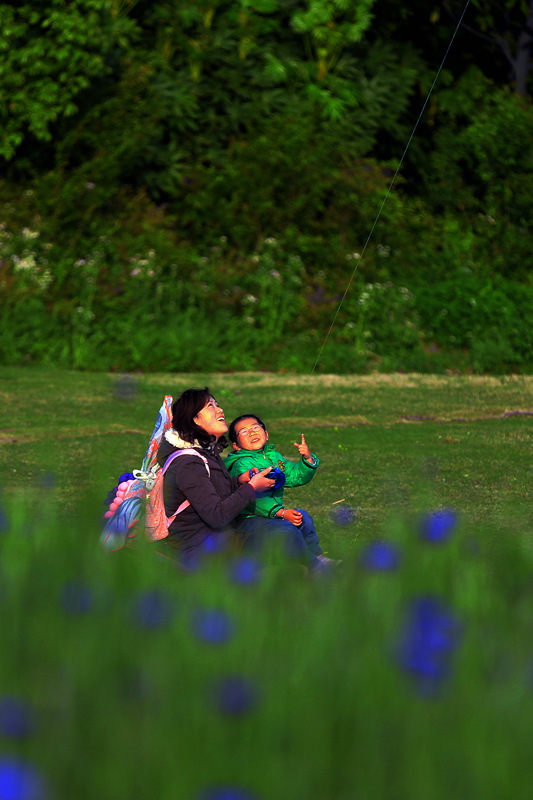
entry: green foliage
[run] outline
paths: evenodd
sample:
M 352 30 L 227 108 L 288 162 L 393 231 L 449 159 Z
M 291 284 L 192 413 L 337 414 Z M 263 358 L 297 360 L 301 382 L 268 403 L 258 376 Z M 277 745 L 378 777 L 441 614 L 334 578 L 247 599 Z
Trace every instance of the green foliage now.
M 349 292 L 339 305 L 335 320 L 335 327 L 331 331 L 331 341 L 325 346 L 318 365 L 321 372 L 363 372 L 373 369 L 397 370 L 418 367 L 423 360 L 421 346 L 423 333 L 412 293 L 404 286 L 398 286 L 392 283 L 366 283 L 356 280 L 351 286 Z
M 414 290 L 423 328 L 429 341 L 441 347 L 450 347 L 469 350 L 472 368 L 477 372 L 516 371 L 529 362 L 533 346 L 533 293 L 531 287 L 505 280 L 497 276 L 491 278 L 476 276 L 466 270 L 449 276 L 447 280 L 437 281 L 430 286 L 422 284 Z
M 296 11 L 291 20 L 292 28 L 298 33 L 307 37 L 316 65 L 316 78 L 322 82 L 335 65 L 347 44 L 360 41 L 372 20 L 371 9 L 375 0 L 317 0 L 308 0 L 306 11 Z
M 471 166 L 486 187 L 488 207 L 490 211 L 508 207 L 511 221 L 524 221 L 525 203 L 525 196 L 530 194 L 533 171 L 533 106 L 506 92 L 492 95 L 472 121 L 464 133 L 464 149 L 471 159 Z M 522 189 L 521 195 L 516 196 L 518 189 Z M 521 186 L 516 179 L 520 175 Z M 512 207 L 508 201 L 513 198 Z
M 443 116 L 451 124 L 440 128 L 435 137 L 435 148 L 430 160 L 431 171 L 426 174 L 428 198 L 435 212 L 446 210 L 447 225 L 453 226 L 471 241 L 462 245 L 463 251 L 478 271 L 496 272 L 520 280 L 529 276 L 528 242 L 531 235 L 531 199 L 533 188 L 533 105 L 507 91 L 494 91 L 483 99 L 479 94 L 479 83 L 473 81 L 471 72 L 458 87 L 460 98 L 466 98 L 462 109 L 449 92 L 443 96 Z
M 357 252 L 346 253 L 336 271 L 315 268 L 306 253 L 317 245 L 294 233 L 290 239 L 265 238 L 244 255 L 227 237 L 200 251 L 174 238 L 150 206 L 140 199 L 119 234 L 121 218 L 89 248 L 83 240 L 70 249 L 51 244 L 37 216 L 32 228 L 11 223 L 0 231 L 0 296 L 4 311 L 1 323 L 2 361 L 9 364 L 39 363 L 89 369 L 187 370 L 202 364 L 205 369 L 283 368 L 302 372 L 316 367 L 321 371 L 344 372 L 399 369 L 440 370 L 456 363 L 455 351 L 467 352 L 460 365 L 479 371 L 529 370 L 531 366 L 531 289 L 520 284 L 475 274 L 466 260 L 462 271 L 433 269 L 434 279 L 429 284 L 430 265 L 419 273 L 414 268 L 405 284 L 389 278 L 397 268 L 398 256 L 388 243 L 370 243 L 362 260 Z M 449 225 L 446 230 L 447 262 L 453 264 L 452 244 L 466 241 Z M 150 221 L 149 237 L 134 230 Z M 431 354 L 431 347 L 442 354 L 440 360 Z M 486 347 L 487 338 L 500 344 Z
M 78 111 L 80 94 L 112 70 L 111 63 L 128 44 L 133 33 L 133 26 L 126 18 L 114 12 L 115 4 L 107 0 L 83 0 L 67 5 L 61 0 L 13 4 L 0 3 L 0 24 L 3 36 L 0 45 L 0 120 L 3 130 L 0 155 L 7 159 L 12 158 L 28 132 L 38 140 L 50 141 L 52 137 L 51 127 L 57 120 L 74 115 Z
M 368 57 L 361 38 L 370 21 L 370 2 L 314 3 L 304 12 L 299 4 L 252 6 L 227 0 L 210 7 L 187 2 L 136 6 L 126 20 L 108 1 L 107 10 L 114 20 L 127 25 L 131 41 L 127 52 L 116 48 L 105 67 L 106 81 L 93 81 L 75 118 L 59 127 L 53 169 L 40 178 L 41 196 L 48 199 L 57 218 L 79 226 L 80 218 L 85 225 L 97 209 L 109 210 L 117 190 L 125 184 L 147 191 L 154 200 L 167 202 L 189 236 L 197 239 L 210 230 L 205 220 L 218 220 L 215 239 L 249 218 L 245 236 L 248 247 L 256 243 L 255 224 L 265 236 L 283 230 L 283 220 L 267 229 L 263 219 L 277 212 L 280 217 L 293 214 L 294 197 L 277 192 L 263 199 L 257 176 L 277 172 L 277 183 L 299 185 L 304 172 L 311 191 L 301 185 L 302 207 L 297 224 L 311 225 L 315 216 L 323 213 L 324 198 L 337 191 L 328 179 L 371 147 L 381 127 L 396 128 L 398 116 L 406 106 L 416 77 L 416 62 L 379 43 Z M 261 220 L 240 213 L 243 203 L 239 193 L 247 198 L 247 206 L 259 209 Z M 26 150 L 18 168 L 34 166 L 31 151 Z M 325 37 L 333 37 L 317 50 L 308 43 Z M 84 197 L 87 184 L 95 185 L 89 205 Z M 48 47 L 47 39 L 35 37 L 35 46 Z M 89 87 L 90 68 L 83 75 Z
M 1 186 L 3 205 L 0 286 L 3 309 L 3 358 L 13 364 L 29 360 L 88 368 L 182 368 L 196 362 L 310 370 L 327 335 L 340 298 L 355 278 L 322 356 L 328 369 L 436 368 L 428 347 L 446 348 L 437 368 L 444 369 L 461 351 L 461 365 L 475 369 L 530 368 L 521 321 L 498 320 L 505 332 L 499 348 L 483 349 L 480 324 L 464 324 L 469 288 L 452 296 L 446 281 L 468 274 L 476 287 L 501 274 L 510 280 L 494 286 L 512 298 L 520 280 L 526 304 L 528 298 L 533 161 L 532 104 L 501 88 L 483 61 L 474 66 L 464 54 L 441 73 L 422 126 L 398 175 L 398 160 L 434 77 L 432 48 L 447 42 L 448 29 L 437 9 L 382 0 L 184 0 L 144 3 L 133 0 L 81 0 L 75 3 L 0 3 L 0 18 L 5 30 L 0 96 L 7 180 Z M 440 334 L 424 309 L 427 293 L 422 285 L 446 285 L 451 326 L 459 344 Z M 157 356 L 157 328 L 166 317 L 178 321 L 165 355 Z M 362 312 L 359 302 L 366 284 L 373 287 L 373 302 Z M 481 303 L 492 309 L 492 293 L 478 295 Z M 196 332 L 184 348 L 179 345 L 190 329 Z M 402 307 L 403 289 L 413 302 Z M 492 21 L 492 6 L 480 10 Z M 490 325 L 489 311 L 478 318 Z

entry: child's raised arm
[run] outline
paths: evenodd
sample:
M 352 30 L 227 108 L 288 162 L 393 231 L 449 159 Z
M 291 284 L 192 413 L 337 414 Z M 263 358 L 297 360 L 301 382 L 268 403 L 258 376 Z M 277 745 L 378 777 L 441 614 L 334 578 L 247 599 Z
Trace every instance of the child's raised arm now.
M 312 454 L 310 449 L 306 442 L 304 434 L 302 432 L 301 437 L 301 443 L 294 443 L 294 446 L 297 447 L 301 456 L 308 461 L 312 461 Z

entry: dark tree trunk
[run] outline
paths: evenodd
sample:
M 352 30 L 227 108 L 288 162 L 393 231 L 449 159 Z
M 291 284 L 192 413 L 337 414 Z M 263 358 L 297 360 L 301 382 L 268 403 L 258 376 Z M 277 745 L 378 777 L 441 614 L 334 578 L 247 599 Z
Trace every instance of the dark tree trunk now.
M 533 0 L 530 0 L 529 14 L 525 24 L 517 39 L 517 48 L 516 55 L 512 62 L 515 74 L 516 92 L 522 96 L 527 96 L 527 85 L 529 73 L 531 65 L 531 58 L 533 47 Z
M 517 94 L 524 96 L 528 96 L 528 82 L 533 52 L 533 0 L 529 0 L 528 13 L 517 36 L 511 33 L 512 28 L 516 29 L 516 20 L 511 23 L 510 14 L 504 16 L 503 24 L 504 32 L 498 30 L 494 19 L 483 32 L 467 24 L 461 23 L 461 27 L 478 37 L 488 42 L 496 43 L 503 53 L 511 68 L 512 76 Z M 458 21 L 456 4 L 449 0 L 445 0 L 444 7 L 456 22 Z

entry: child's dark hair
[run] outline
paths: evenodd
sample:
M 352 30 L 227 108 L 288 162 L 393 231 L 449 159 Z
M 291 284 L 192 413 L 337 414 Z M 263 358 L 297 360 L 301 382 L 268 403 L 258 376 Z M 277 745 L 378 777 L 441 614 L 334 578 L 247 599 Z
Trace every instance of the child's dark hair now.
M 243 414 L 232 421 L 229 427 L 228 436 L 232 443 L 237 443 L 237 436 L 235 430 L 237 424 L 244 419 L 249 418 L 255 419 L 260 426 L 266 431 L 266 427 L 262 420 L 255 414 Z
M 196 439 L 202 447 L 206 447 L 216 440 L 215 436 L 209 434 L 194 422 L 194 418 L 206 405 L 213 396 L 207 386 L 203 389 L 189 389 L 183 392 L 172 405 L 172 426 L 182 439 L 192 444 Z M 217 442 L 223 448 L 227 446 L 227 441 L 224 437 L 220 437 Z

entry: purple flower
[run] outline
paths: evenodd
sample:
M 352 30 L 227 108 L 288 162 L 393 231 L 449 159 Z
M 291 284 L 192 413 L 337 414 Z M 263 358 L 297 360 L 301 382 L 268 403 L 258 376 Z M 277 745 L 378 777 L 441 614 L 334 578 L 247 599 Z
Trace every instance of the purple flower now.
M 6 531 L 8 529 L 9 525 L 9 519 L 5 511 L 0 507 L 0 532 Z
M 197 800 L 258 800 L 256 795 L 238 787 L 212 787 L 202 792 L 197 796 Z
M 4 756 L 0 756 L 0 800 L 44 800 L 47 794 L 45 788 L 44 783 L 39 773 L 31 766 L 21 759 Z
M 254 683 L 247 679 L 237 675 L 233 676 L 227 676 L 217 681 L 213 688 L 213 701 L 220 712 L 229 716 L 240 716 L 250 711 L 257 703 L 259 696 L 258 690 Z
M 457 525 L 458 519 L 457 515 L 453 510 L 443 509 L 426 514 L 422 519 L 420 529 L 421 537 L 428 542 L 437 543 L 446 541 L 451 535 Z
M 185 573 L 192 573 L 199 570 L 202 565 L 202 560 L 199 555 L 198 550 L 195 550 L 191 552 L 186 552 L 180 555 L 179 565 L 181 570 Z
M 142 628 L 151 629 L 163 628 L 170 624 L 175 614 L 175 610 L 174 605 L 169 597 L 164 593 L 159 590 L 150 590 L 142 593 L 136 598 L 134 609 L 134 618 L 137 624 Z
M 117 375 L 114 382 L 113 391 L 114 395 L 117 400 L 130 401 L 138 394 L 138 380 L 136 376 L 129 374 Z M 122 286 L 119 285 L 114 287 L 114 291 L 119 294 L 122 292 Z
M 339 525 L 344 526 L 350 525 L 357 520 L 357 516 L 356 509 L 349 505 L 340 505 L 332 511 L 330 516 L 333 522 Z
M 193 629 L 198 639 L 210 644 L 223 644 L 230 640 L 234 634 L 235 626 L 231 618 L 224 611 L 215 609 L 209 610 L 199 610 L 193 613 L 192 619 Z
M 244 556 L 236 560 L 230 564 L 229 571 L 230 579 L 236 583 L 244 585 L 252 585 L 258 583 L 260 576 L 260 564 L 256 559 L 248 556 Z
M 12 697 L 4 697 L 0 699 L 0 734 L 9 738 L 20 739 L 25 738 L 32 732 L 33 726 L 32 714 L 29 706 L 25 701 Z
M 370 571 L 380 571 L 393 570 L 397 568 L 400 560 L 400 553 L 397 547 L 384 541 L 374 541 L 365 546 L 360 556 L 360 562 L 363 567 Z
M 424 696 L 433 696 L 448 677 L 451 671 L 452 657 L 458 645 L 463 627 L 442 602 L 433 597 L 427 596 L 415 600 L 409 609 L 408 618 L 401 635 L 397 652 L 397 659 L 400 666 L 411 678 L 420 694 Z
M 51 490 L 55 488 L 57 482 L 56 480 L 56 476 L 53 472 L 47 471 L 42 474 L 39 479 L 39 486 L 46 490 Z
M 83 614 L 88 613 L 91 609 L 93 601 L 91 590 L 85 585 L 79 581 L 73 580 L 64 585 L 60 594 L 60 602 L 65 611 L 71 614 Z
M 227 544 L 228 540 L 228 536 L 225 532 L 219 531 L 215 531 L 215 532 L 208 534 L 201 544 L 201 551 L 205 554 L 209 555 L 222 552 Z

